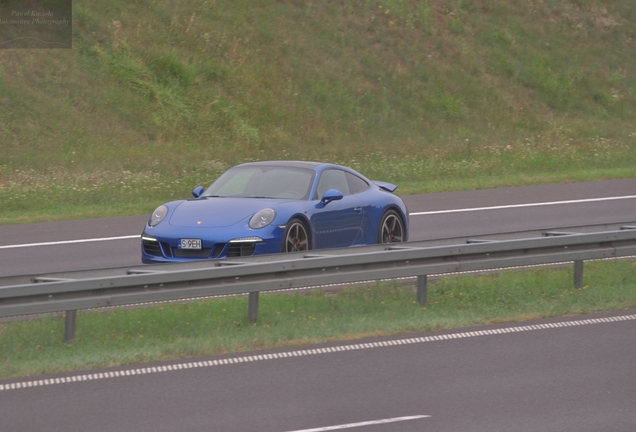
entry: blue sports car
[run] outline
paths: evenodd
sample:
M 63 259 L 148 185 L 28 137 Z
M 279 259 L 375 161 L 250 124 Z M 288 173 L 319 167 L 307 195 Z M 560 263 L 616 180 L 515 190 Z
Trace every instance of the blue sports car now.
M 387 183 L 369 180 L 352 169 L 334 164 L 296 161 L 263 161 L 237 165 L 224 173 L 205 190 L 201 185 L 193 190 L 193 199 L 174 201 L 160 206 L 151 215 L 142 234 L 142 262 L 147 263 L 188 261 L 196 259 L 211 259 L 384 243 L 405 242 L 408 237 L 408 212 L 401 198 L 393 194 L 397 186 Z

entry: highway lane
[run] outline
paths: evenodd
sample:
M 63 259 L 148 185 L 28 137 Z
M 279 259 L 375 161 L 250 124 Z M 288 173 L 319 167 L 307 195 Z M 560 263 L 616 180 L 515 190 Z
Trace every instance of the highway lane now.
M 632 221 L 636 219 L 636 178 L 594 182 L 509 188 L 403 196 L 411 214 L 411 241 L 540 229 L 550 229 L 558 227 Z M 137 265 L 141 264 L 138 236 L 148 215 L 135 216 L 20 225 L 0 226 L 0 277 Z M 100 241 L 84 241 L 93 239 Z
M 183 431 L 262 431 L 301 432 L 335 430 L 370 431 L 485 431 L 502 430 L 527 431 L 636 431 L 636 362 L 636 319 L 552 328 L 540 326 L 564 320 L 538 321 L 538 328 L 516 331 L 522 324 L 492 326 L 307 347 L 140 366 L 24 380 L 0 381 L 0 430 Z M 636 207 L 635 193 L 636 179 L 614 181 L 408 196 L 404 198 L 412 213 L 427 213 L 411 217 L 413 240 L 634 220 Z M 136 236 L 147 216 L 119 218 L 0 227 L 0 276 L 139 264 L 137 238 L 65 244 L 69 240 Z M 455 334 L 454 339 L 388 345 L 388 341 Z M 223 359 L 244 359 L 239 363 L 210 365 Z M 470 336 L 475 330 L 495 330 L 501 333 Z M 9 247 L 36 243 L 56 243 L 45 246 Z M 617 200 L 589 201 L 589 199 L 623 197 Z M 580 201 L 553 205 L 539 205 L 559 201 Z M 590 316 L 565 319 L 576 323 Z M 267 354 L 282 356 L 267 361 Z M 321 351 L 341 347 L 344 351 Z M 508 207 L 535 203 L 530 207 Z M 38 383 L 51 378 L 47 386 Z M 505 206 L 490 210 L 475 209 Z
M 93 219 L 19 225 L 0 226 L 0 277 L 18 275 L 29 275 L 63 271 L 97 269 L 141 264 L 139 236 L 149 215 L 139 215 L 126 217 Z M 109 239 L 127 237 L 126 239 L 69 243 L 69 241 L 92 239 Z M 15 246 L 39 244 L 46 243 L 49 245 L 20 247 Z
M 341 429 L 356 432 L 469 431 L 473 432 L 516 431 L 633 432 L 636 428 L 636 310 L 463 329 L 258 352 L 37 378 L 24 380 L 0 381 L 1 430 L 68 430 L 159 432 L 165 431 L 316 432 Z
M 468 236 L 530 230 L 551 229 L 557 227 L 614 223 L 636 220 L 636 199 L 631 198 L 618 200 L 596 201 L 588 201 L 594 199 L 616 197 L 633 197 L 636 193 L 636 179 L 625 179 L 557 185 L 549 185 L 454 192 L 409 196 L 404 197 L 411 213 L 426 212 L 437 212 L 453 209 L 468 210 L 477 208 L 496 207 L 492 210 L 468 211 L 452 213 L 437 213 L 411 217 L 412 240 L 422 240 Z M 580 201 L 553 205 L 541 204 L 565 201 Z M 530 207 L 514 207 L 523 204 L 538 204 Z

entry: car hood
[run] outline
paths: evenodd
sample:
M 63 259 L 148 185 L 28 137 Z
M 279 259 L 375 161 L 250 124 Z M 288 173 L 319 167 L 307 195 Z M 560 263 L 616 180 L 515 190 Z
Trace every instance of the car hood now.
M 179 203 L 173 211 L 169 221 L 170 225 L 185 227 L 227 227 L 249 218 L 261 209 L 277 206 L 290 200 L 248 198 L 214 197 L 191 200 L 186 200 Z

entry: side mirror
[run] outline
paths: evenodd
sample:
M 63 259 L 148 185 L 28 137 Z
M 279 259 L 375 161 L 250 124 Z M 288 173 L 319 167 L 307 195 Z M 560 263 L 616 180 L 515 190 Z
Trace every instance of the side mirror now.
M 334 189 L 330 189 L 326 191 L 321 200 L 321 204 L 326 205 L 332 201 L 339 200 L 343 199 L 343 193 L 338 190 Z
M 199 198 L 203 192 L 204 190 L 205 189 L 201 186 L 197 186 L 197 187 L 193 189 L 192 194 L 194 198 Z

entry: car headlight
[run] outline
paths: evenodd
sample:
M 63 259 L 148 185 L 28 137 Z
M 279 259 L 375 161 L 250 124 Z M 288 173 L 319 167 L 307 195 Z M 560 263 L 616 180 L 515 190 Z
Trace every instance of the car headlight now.
M 270 208 L 266 208 L 258 212 L 250 219 L 249 223 L 249 227 L 253 229 L 259 229 L 264 227 L 270 224 L 276 217 L 276 213 L 274 209 Z
M 159 224 L 166 216 L 168 212 L 168 207 L 164 205 L 162 205 L 155 210 L 150 217 L 148 223 L 150 227 L 153 227 Z

